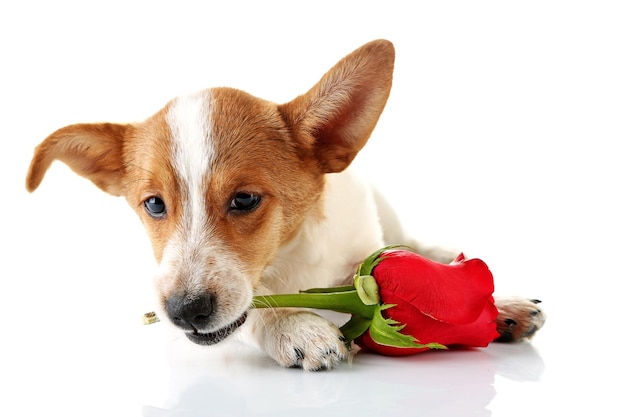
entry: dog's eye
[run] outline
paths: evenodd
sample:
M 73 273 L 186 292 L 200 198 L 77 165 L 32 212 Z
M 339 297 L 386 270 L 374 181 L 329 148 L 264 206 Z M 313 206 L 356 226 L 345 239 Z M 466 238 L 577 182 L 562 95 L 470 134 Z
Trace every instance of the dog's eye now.
M 238 192 L 233 198 L 230 203 L 229 209 L 237 211 L 250 211 L 254 209 L 259 205 L 261 201 L 261 197 L 257 195 L 243 192 Z
M 144 201 L 144 206 L 149 215 L 155 218 L 159 218 L 164 216 L 166 212 L 165 204 L 161 198 L 157 197 L 151 197 Z

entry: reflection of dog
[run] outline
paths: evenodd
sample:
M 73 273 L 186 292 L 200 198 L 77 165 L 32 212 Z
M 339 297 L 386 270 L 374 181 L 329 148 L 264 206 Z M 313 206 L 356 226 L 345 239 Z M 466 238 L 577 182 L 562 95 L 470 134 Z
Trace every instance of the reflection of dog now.
M 156 285 L 163 313 L 195 343 L 208 345 L 219 342 L 241 326 L 282 366 L 300 366 L 308 370 L 331 367 L 348 354 L 340 333 L 332 323 L 313 313 L 301 310 L 249 310 L 251 296 L 333 285 L 352 276 L 357 265 L 368 255 L 386 243 L 407 244 L 435 260 L 450 261 L 452 253 L 423 246 L 407 238 L 390 208 L 373 190 L 346 169 L 369 138 L 384 107 L 390 91 L 395 53 L 391 42 L 379 40 L 364 45 L 337 63 L 310 91 L 281 106 L 231 88 L 215 88 L 176 98 L 142 124 L 76 124 L 58 130 L 37 147 L 27 178 L 27 189 L 36 190 L 51 162 L 57 158 L 110 194 L 124 196 L 144 223 L 160 265 Z M 507 302 L 507 316 L 498 320 L 499 330 L 508 340 L 529 336 L 543 324 L 543 313 L 530 301 L 517 299 Z

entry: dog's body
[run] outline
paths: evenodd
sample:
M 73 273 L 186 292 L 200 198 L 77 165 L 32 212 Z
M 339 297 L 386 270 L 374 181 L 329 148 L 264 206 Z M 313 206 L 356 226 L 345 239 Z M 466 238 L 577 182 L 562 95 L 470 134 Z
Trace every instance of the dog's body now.
M 281 106 L 233 89 L 215 88 L 177 98 L 142 124 L 82 124 L 65 127 L 52 134 L 36 149 L 27 178 L 27 187 L 31 192 L 38 186 L 51 162 L 57 158 L 110 194 L 124 196 L 141 217 L 152 242 L 155 256 L 160 265 L 156 280 L 162 316 L 166 316 L 196 344 L 216 344 L 240 327 L 282 366 L 299 366 L 309 370 L 331 367 L 348 355 L 337 326 L 312 312 L 294 309 L 249 311 L 252 295 L 294 292 L 307 288 L 337 285 L 350 279 L 360 261 L 386 244 L 407 244 L 432 259 L 449 262 L 456 254 L 440 249 L 426 247 L 408 237 L 386 202 L 377 192 L 346 168 L 367 141 L 385 105 L 391 86 L 395 48 L 386 40 L 368 43 L 340 61 L 308 92 Z M 508 314 L 497 319 L 502 337 L 513 340 L 531 336 L 543 323 L 545 317 L 534 301 L 515 298 L 500 306 Z

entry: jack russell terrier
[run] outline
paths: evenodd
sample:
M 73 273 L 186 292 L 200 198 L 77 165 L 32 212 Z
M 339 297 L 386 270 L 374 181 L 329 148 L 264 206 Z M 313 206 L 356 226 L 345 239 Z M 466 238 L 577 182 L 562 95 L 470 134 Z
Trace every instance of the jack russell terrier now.
M 383 197 L 347 168 L 369 139 L 390 94 L 395 53 L 392 43 L 378 39 L 357 49 L 333 66 L 311 90 L 284 104 L 276 104 L 233 88 L 212 88 L 176 98 L 144 122 L 127 124 L 76 124 L 61 128 L 45 139 L 35 150 L 25 184 L 30 193 L 38 187 L 51 163 L 58 159 L 108 193 L 125 197 L 146 227 L 159 268 L 155 279 L 161 317 L 166 317 L 194 343 L 212 346 L 237 330 L 254 339 L 281 366 L 316 370 L 332 367 L 349 355 L 338 327 L 326 319 L 305 309 L 250 309 L 252 296 L 295 292 L 306 288 L 334 286 L 350 281 L 358 265 L 373 252 L 388 244 L 403 244 L 436 261 L 451 262 L 457 253 L 426 246 L 410 238 Z M 545 316 L 536 301 L 515 297 L 495 299 L 500 313 L 496 323 L 502 340 L 514 341 L 532 336 L 543 324 Z

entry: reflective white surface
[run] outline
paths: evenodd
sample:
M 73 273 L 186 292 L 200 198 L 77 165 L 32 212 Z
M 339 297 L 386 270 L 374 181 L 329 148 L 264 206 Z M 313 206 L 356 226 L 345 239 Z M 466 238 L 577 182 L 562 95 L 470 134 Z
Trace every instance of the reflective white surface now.
M 569 339 L 555 328 L 563 324 L 558 313 L 533 343 L 495 344 L 483 349 L 425 353 L 405 358 L 392 358 L 362 353 L 332 371 L 312 373 L 278 367 L 262 353 L 233 341 L 212 349 L 197 347 L 170 333 L 164 325 L 142 326 L 138 322 L 112 325 L 100 312 L 90 319 L 74 320 L 74 325 L 59 325 L 48 335 L 42 331 L 34 342 L 30 331 L 21 332 L 3 360 L 3 407 L 14 415 L 44 415 L 51 412 L 65 415 L 170 417 L 215 416 L 342 416 L 346 415 L 383 416 L 393 415 L 486 416 L 558 415 L 580 412 L 590 415 L 622 415 L 620 372 L 625 369 L 617 347 L 602 349 Z
M 363 416 L 514 416 L 625 416 L 623 377 L 626 373 L 622 324 L 625 243 L 624 162 L 626 75 L 626 16 L 620 2 L 437 2 L 400 5 L 369 2 L 245 2 L 159 5 L 155 2 L 42 2 L 10 2 L 0 6 L 0 112 L 2 116 L 0 270 L 0 415 L 13 416 Z M 355 163 L 383 189 L 413 231 L 428 242 L 449 244 L 486 261 L 494 273 L 497 293 L 541 298 L 549 320 L 532 342 L 462 351 L 436 352 L 399 359 L 360 353 L 334 371 L 314 373 L 280 368 L 259 352 L 234 340 L 215 349 L 195 347 L 163 325 L 141 326 L 140 315 L 153 308 L 150 287 L 155 264 L 143 228 L 123 200 L 107 196 L 57 163 L 34 195 L 24 192 L 23 179 L 34 147 L 49 133 L 69 123 L 107 120 L 124 122 L 148 117 L 173 96 L 209 86 L 230 85 L 280 103 L 306 91 L 336 61 L 361 44 L 381 36 L 394 41 L 398 52 L 392 95 L 371 141 Z

